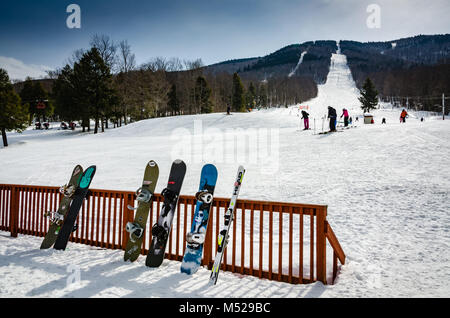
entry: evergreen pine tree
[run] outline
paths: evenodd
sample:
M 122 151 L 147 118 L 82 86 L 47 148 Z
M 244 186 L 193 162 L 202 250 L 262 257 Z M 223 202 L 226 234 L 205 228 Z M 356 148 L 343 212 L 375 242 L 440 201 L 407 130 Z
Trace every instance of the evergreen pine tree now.
M 74 85 L 74 97 L 76 97 L 78 106 L 82 109 L 82 114 L 83 126 L 87 126 L 89 121 L 89 117 L 93 118 L 95 122 L 94 134 L 97 133 L 100 126 L 100 120 L 104 118 L 110 110 L 111 100 L 116 93 L 112 86 L 112 77 L 110 69 L 100 55 L 99 51 L 94 47 L 91 50 L 85 53 L 78 63 L 74 63 L 74 69 L 71 83 Z M 102 129 L 103 132 L 103 124 Z
M 200 113 L 211 113 L 213 109 L 211 99 L 210 101 L 211 95 L 211 90 L 208 86 L 206 79 L 202 76 L 199 76 L 196 81 L 195 90 L 195 99 L 196 109 L 200 109 Z
M 360 95 L 359 100 L 362 104 L 361 108 L 363 109 L 364 113 L 367 113 L 376 108 L 378 104 L 378 92 L 375 87 L 370 78 L 367 78 L 361 90 L 360 91 L 361 97 Z
M 177 89 L 176 84 L 172 84 L 170 90 L 167 95 L 168 95 L 168 99 L 167 104 L 168 108 L 174 113 L 177 113 L 180 109 L 180 105 L 179 100 L 177 94 Z
M 246 96 L 246 105 L 247 109 L 252 109 L 255 107 L 256 103 L 256 91 L 255 87 L 251 81 Z
M 233 81 L 232 102 L 232 107 L 234 111 L 239 112 L 244 112 L 245 110 L 245 96 L 244 87 L 240 78 L 238 74 L 234 73 L 233 77 Z
M 27 127 L 28 117 L 28 112 L 26 107 L 22 106 L 20 97 L 14 90 L 12 85 L 10 82 L 8 74 L 5 70 L 0 68 L 0 128 L 2 136 L 4 148 L 8 146 L 6 131 L 15 130 L 20 132 Z

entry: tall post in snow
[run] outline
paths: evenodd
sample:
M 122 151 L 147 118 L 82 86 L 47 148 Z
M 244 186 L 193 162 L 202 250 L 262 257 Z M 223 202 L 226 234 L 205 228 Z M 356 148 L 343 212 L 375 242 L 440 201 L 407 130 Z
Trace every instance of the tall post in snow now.
M 442 97 L 442 108 L 443 116 L 443 120 L 445 120 L 445 95 L 443 92 Z

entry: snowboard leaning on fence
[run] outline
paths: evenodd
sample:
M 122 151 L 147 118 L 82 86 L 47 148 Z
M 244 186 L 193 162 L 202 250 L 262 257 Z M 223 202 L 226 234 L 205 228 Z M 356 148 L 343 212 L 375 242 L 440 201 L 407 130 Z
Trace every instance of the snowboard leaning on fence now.
M 218 173 L 216 167 L 213 165 L 209 164 L 202 167 L 199 189 L 196 195 L 197 202 L 192 225 L 191 230 L 186 237 L 187 244 L 180 271 L 189 275 L 193 274 L 197 271 L 201 264 L 203 249 L 209 218 L 211 205 L 212 205 L 214 190 L 216 184 Z
M 126 229 L 130 234 L 125 250 L 124 261 L 130 260 L 132 262 L 138 258 L 142 247 L 143 238 L 149 213 L 153 203 L 153 197 L 159 174 L 159 168 L 155 161 L 151 160 L 146 166 L 142 186 L 136 191 L 138 207 L 136 208 L 128 206 L 129 209 L 136 210 L 134 221 L 126 224 Z
M 83 172 L 83 168 L 78 164 L 74 169 L 68 184 L 65 185 L 60 188 L 60 191 L 63 195 L 60 202 L 58 210 L 55 212 L 46 212 L 45 216 L 50 218 L 50 222 L 49 229 L 39 249 L 47 249 L 51 247 L 55 243 L 60 229 L 66 215 L 69 210 L 71 203 L 79 183 L 81 177 Z
M 238 170 L 233 192 L 228 209 L 225 211 L 224 220 L 224 225 L 218 237 L 218 247 L 210 277 L 210 284 L 216 284 L 220 270 L 221 265 L 224 253 L 228 243 L 229 237 L 229 232 L 231 228 L 232 223 L 234 219 L 234 213 L 238 196 L 245 171 L 244 167 L 240 166 Z
M 164 202 L 157 223 L 154 224 L 152 228 L 152 239 L 146 261 L 146 266 L 153 267 L 157 267 L 161 265 L 164 259 L 166 246 L 171 229 L 177 206 L 179 195 L 186 171 L 186 164 L 181 160 L 175 160 L 172 165 L 167 186 L 161 193 L 164 198 Z
M 78 188 L 75 193 L 70 208 L 64 221 L 64 223 L 59 232 L 55 243 L 54 248 L 58 250 L 65 250 L 70 236 L 74 230 L 74 226 L 79 212 L 82 205 L 88 193 L 90 184 L 95 174 L 96 170 L 96 166 L 91 166 L 86 169 L 81 178 L 79 184 Z

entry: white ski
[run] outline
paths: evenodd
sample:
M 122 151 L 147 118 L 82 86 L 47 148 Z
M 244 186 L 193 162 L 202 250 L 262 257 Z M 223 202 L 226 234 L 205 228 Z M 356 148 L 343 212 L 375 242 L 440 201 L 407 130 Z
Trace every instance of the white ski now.
M 239 166 L 236 180 L 234 184 L 234 188 L 233 192 L 228 209 L 226 211 L 224 217 L 224 225 L 218 237 L 218 249 L 215 258 L 211 273 L 210 278 L 209 284 L 215 285 L 217 281 L 223 256 L 228 243 L 229 235 L 229 231 L 234 218 L 234 214 L 236 203 L 245 171 L 244 166 Z

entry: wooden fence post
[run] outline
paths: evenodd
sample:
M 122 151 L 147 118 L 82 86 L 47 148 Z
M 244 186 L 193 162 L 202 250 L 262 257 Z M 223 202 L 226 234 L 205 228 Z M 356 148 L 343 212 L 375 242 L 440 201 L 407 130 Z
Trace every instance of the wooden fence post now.
M 211 206 L 210 213 L 209 217 L 210 217 L 208 224 L 207 229 L 204 245 L 204 249 L 203 264 L 204 265 L 208 266 L 208 269 L 212 269 L 212 238 L 214 213 L 213 214 L 214 206 Z
M 10 206 L 10 226 L 9 224 L 10 229 L 11 237 L 16 237 L 18 236 L 18 232 L 19 210 L 19 191 L 18 187 L 14 186 L 11 187 Z
M 134 196 L 129 194 L 125 194 L 124 199 L 122 215 L 123 215 L 122 230 L 122 240 L 121 245 L 122 243 L 122 249 L 125 250 L 129 238 L 129 234 L 126 230 L 126 224 L 129 222 L 133 222 L 134 215 L 133 211 L 129 210 L 127 206 L 130 205 L 134 205 Z
M 327 284 L 326 273 L 326 241 L 325 226 L 327 211 L 327 207 L 322 207 L 324 208 L 317 209 L 316 216 L 316 270 L 317 280 L 322 282 L 323 284 Z

